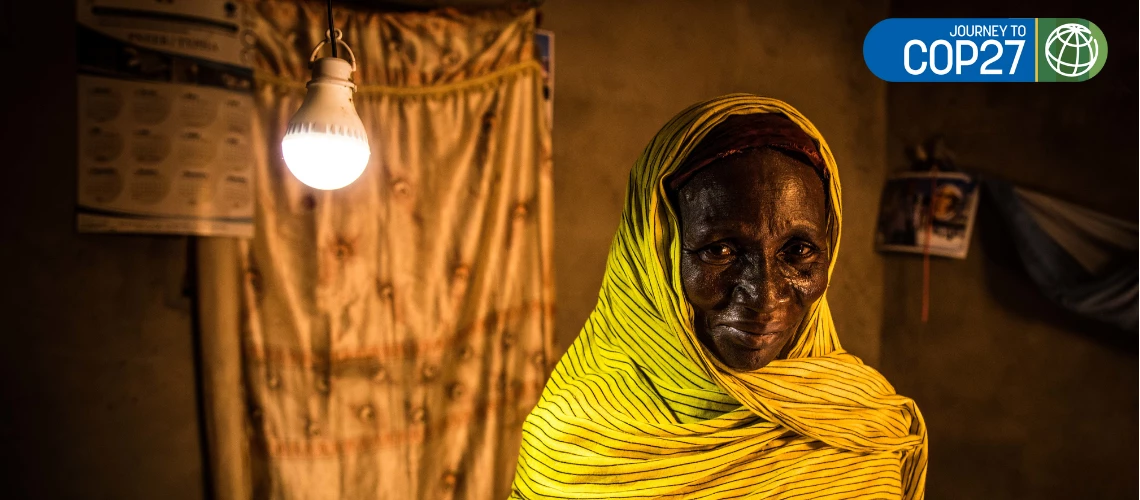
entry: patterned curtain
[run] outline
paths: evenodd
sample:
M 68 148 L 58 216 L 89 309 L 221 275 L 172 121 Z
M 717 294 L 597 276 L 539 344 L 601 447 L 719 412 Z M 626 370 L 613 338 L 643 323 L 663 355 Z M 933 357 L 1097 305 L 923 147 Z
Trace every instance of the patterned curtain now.
M 433 498 L 506 498 L 514 473 L 523 419 L 536 402 L 552 362 L 552 207 L 550 129 L 542 98 L 542 69 L 534 60 L 534 12 L 501 10 L 467 13 L 454 10 L 391 14 L 337 8 L 335 18 L 358 59 L 356 106 L 371 136 L 372 157 L 364 176 L 343 190 L 324 192 L 305 187 L 288 174 L 278 147 L 287 121 L 303 100 L 309 54 L 326 30 L 324 2 L 265 1 L 250 4 L 249 20 L 258 39 L 255 138 L 257 219 L 255 239 L 233 245 L 207 242 L 201 250 L 202 287 L 223 286 L 227 271 L 216 262 L 235 258 L 234 320 L 226 322 L 226 293 L 203 294 L 203 336 L 216 341 L 233 324 L 235 353 L 207 346 L 207 404 L 213 475 L 219 497 L 322 499 Z M 241 384 L 247 442 L 235 444 L 233 414 L 226 416 L 226 384 Z M 209 376 L 224 373 L 227 361 L 241 366 L 240 376 Z

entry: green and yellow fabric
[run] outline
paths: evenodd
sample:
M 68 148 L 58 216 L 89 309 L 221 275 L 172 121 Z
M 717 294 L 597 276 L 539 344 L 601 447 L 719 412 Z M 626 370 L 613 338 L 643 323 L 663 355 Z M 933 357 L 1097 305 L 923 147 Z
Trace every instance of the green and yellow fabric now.
M 654 138 L 632 169 L 620 225 L 612 244 L 598 303 L 580 334 L 556 368 L 525 424 L 512 498 L 858 498 L 923 498 L 927 461 L 927 433 L 920 413 L 913 400 L 897 394 L 884 377 L 841 348 L 825 296 L 810 308 L 794 339 L 788 356 L 754 372 L 736 372 L 716 360 L 697 339 L 692 326 L 693 310 L 684 297 L 679 268 L 680 247 L 677 214 L 667 201 L 664 182 L 709 131 L 732 114 L 783 113 L 817 141 L 828 170 L 832 271 L 839 246 L 842 211 L 839 173 L 830 149 L 816 128 L 800 113 L 782 101 L 737 93 L 696 104 L 673 118 Z

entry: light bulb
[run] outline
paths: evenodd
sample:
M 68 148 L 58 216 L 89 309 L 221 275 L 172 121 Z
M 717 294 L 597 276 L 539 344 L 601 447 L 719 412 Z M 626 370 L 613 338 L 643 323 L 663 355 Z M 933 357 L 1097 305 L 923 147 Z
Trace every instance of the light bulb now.
M 305 184 L 316 189 L 331 190 L 342 188 L 357 179 L 365 169 L 371 153 L 364 126 L 353 104 L 354 84 L 348 79 L 355 68 L 342 58 L 324 57 L 312 63 L 312 79 L 307 83 L 308 92 L 301 106 L 291 119 L 281 144 L 282 155 L 287 166 L 296 178 Z

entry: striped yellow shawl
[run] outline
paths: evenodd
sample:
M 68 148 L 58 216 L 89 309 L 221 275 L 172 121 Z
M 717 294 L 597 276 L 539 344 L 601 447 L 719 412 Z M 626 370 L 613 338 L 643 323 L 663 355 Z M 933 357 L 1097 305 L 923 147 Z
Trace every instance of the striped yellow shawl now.
M 693 311 L 683 295 L 678 263 L 680 254 L 677 216 L 667 201 L 663 180 L 678 167 L 703 136 L 731 114 L 783 113 L 817 141 L 830 174 L 832 270 L 838 248 L 842 209 L 839 177 L 833 155 L 815 127 L 795 109 L 781 101 L 736 93 L 695 105 L 678 114 L 657 134 L 632 169 L 620 225 L 612 244 L 598 304 L 578 337 L 555 369 L 539 402 L 525 422 L 512 498 L 843 498 L 923 498 L 926 469 L 927 435 L 919 410 L 911 399 L 898 395 L 882 375 L 841 349 L 825 297 L 811 306 L 787 357 L 754 372 L 737 372 L 720 363 L 698 341 L 692 327 Z

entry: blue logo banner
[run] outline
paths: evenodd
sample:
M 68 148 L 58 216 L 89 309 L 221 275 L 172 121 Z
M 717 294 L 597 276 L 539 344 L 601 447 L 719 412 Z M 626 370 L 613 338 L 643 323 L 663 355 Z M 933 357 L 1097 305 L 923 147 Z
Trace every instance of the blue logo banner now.
M 873 27 L 865 38 L 863 49 L 865 61 L 871 71 L 881 79 L 892 82 L 1036 82 L 1036 60 L 1037 52 L 1035 19 L 971 18 L 922 19 L 912 18 L 893 18 L 884 20 Z
M 1090 79 L 1102 70 L 1107 60 L 1108 46 L 1104 33 L 1096 24 L 1082 18 L 893 18 L 884 20 L 873 27 L 864 40 L 864 59 L 869 69 L 881 79 L 892 82 L 1078 82 Z

